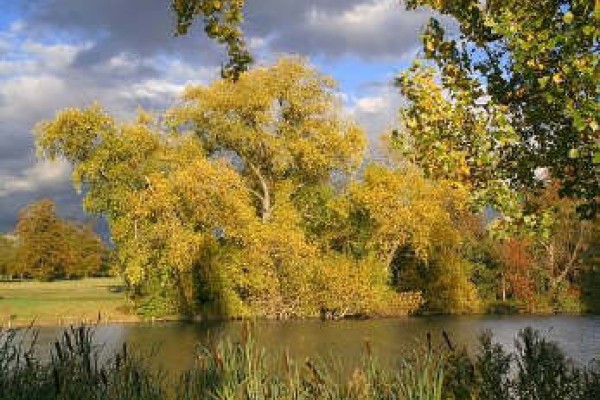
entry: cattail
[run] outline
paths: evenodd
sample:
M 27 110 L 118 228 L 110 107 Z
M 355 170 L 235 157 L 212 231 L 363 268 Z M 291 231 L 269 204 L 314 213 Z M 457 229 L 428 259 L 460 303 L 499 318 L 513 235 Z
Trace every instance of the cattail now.
M 86 334 L 85 329 L 82 325 L 80 328 L 79 326 L 78 332 L 79 336 L 79 340 L 81 344 L 85 343 L 85 339 L 84 341 Z
M 127 344 L 125 341 L 122 346 L 122 350 L 123 358 L 124 361 L 127 361 L 128 355 Z
M 287 375 L 288 374 L 289 374 L 291 369 L 290 366 L 290 361 L 289 352 L 287 348 L 284 352 L 283 362 L 284 364 L 284 369 Z
M 56 354 L 60 362 L 64 361 L 64 356 L 59 342 L 55 340 L 54 345 L 56 352 Z
M 315 365 L 308 359 L 306 361 L 306 366 L 308 367 L 309 371 L 311 371 L 318 384 L 322 384 L 325 382 L 324 381 Z
M 454 347 L 451 342 L 448 333 L 444 330 L 443 329 L 442 334 L 444 339 L 450 351 L 454 351 Z
M 222 356 L 221 356 L 220 352 L 217 351 L 215 355 L 215 360 L 218 367 L 222 369 L 224 365 Z
M 138 395 L 142 394 L 141 393 L 141 390 L 140 377 L 139 373 L 136 369 L 133 373 L 133 383 Z
M 84 356 L 84 360 L 83 364 L 85 369 L 86 374 L 89 376 L 91 375 L 92 368 L 91 367 L 91 362 L 90 358 L 88 354 L 85 354 Z
M 367 357 L 371 358 L 372 356 L 372 349 L 371 344 L 369 340 L 366 340 L 365 343 L 365 348 Z
M 249 323 L 248 321 L 244 321 L 241 332 L 241 343 L 244 347 L 248 342 L 248 341 L 250 334 L 250 330 Z
M 67 347 L 71 353 L 73 353 L 73 349 L 70 336 L 67 331 L 65 331 L 63 332 L 65 340 L 64 341 Z
M 56 392 L 57 394 L 60 393 L 61 386 L 60 383 L 59 374 L 57 369 L 55 368 L 53 368 L 53 375 Z
M 427 347 L 429 352 L 431 352 L 432 348 L 431 333 L 428 331 L 426 335 L 427 341 Z
M 211 346 L 211 350 L 213 359 L 217 367 L 223 367 L 223 360 L 219 352 L 217 345 L 214 343 L 212 343 Z
M 107 386 L 108 384 L 108 379 L 106 373 L 104 369 L 102 369 L 100 373 L 101 380 L 104 385 Z

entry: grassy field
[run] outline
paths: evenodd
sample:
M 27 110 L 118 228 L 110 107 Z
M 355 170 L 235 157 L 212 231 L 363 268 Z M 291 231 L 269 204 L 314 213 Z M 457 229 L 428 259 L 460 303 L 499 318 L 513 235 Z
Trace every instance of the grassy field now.
M 34 321 L 36 325 L 64 325 L 77 323 L 85 321 L 94 323 L 100 317 L 101 322 L 122 322 L 137 321 L 137 317 L 128 313 L 126 300 L 124 295 L 120 290 L 122 283 L 118 278 L 92 278 L 74 281 L 42 282 L 0 282 L 0 326 L 6 327 L 10 325 L 26 325 Z

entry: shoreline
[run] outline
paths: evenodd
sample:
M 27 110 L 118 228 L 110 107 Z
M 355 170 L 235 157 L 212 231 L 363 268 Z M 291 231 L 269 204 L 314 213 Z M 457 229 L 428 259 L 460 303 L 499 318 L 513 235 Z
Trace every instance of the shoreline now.
M 600 316 L 599 314 L 581 312 L 579 313 L 555 312 L 553 313 L 516 313 L 510 314 L 488 313 L 454 314 L 431 313 L 423 314 L 374 316 L 362 318 L 325 319 L 318 317 L 308 317 L 283 319 L 264 317 L 259 316 L 242 318 L 213 317 L 195 318 L 171 316 L 165 317 L 144 317 L 137 315 L 123 315 L 119 317 L 94 319 L 79 319 L 72 317 L 60 317 L 56 319 L 42 318 L 26 322 L 22 320 L 10 321 L 0 318 L 0 329 L 19 329 L 31 327 L 64 327 L 84 325 L 109 325 L 113 324 L 124 325 L 147 324 L 166 324 L 179 323 L 192 324 L 208 322 L 224 322 L 263 321 L 278 322 L 301 321 L 316 321 L 329 322 L 379 320 L 409 318 L 421 319 L 426 318 L 452 318 L 477 317 L 481 318 L 490 317 L 541 317 L 564 316 Z
M 147 317 L 133 313 L 132 305 L 121 291 L 122 281 L 116 277 L 107 278 L 91 278 L 73 281 L 47 282 L 0 282 L 0 329 L 17 328 L 25 328 L 30 326 L 49 327 L 64 327 L 83 324 L 122 324 L 171 323 L 175 322 L 184 323 L 221 322 L 247 320 L 280 320 L 279 318 L 263 316 L 227 317 L 215 315 L 199 315 L 195 316 L 175 315 L 160 317 Z M 447 314 L 424 311 L 410 314 L 382 315 L 357 315 L 328 319 L 317 315 L 304 317 L 283 318 L 282 321 L 297 320 L 324 320 L 328 321 L 347 320 L 363 320 L 413 317 L 420 318 L 452 316 L 456 317 L 469 316 L 510 316 L 599 315 L 581 310 L 572 312 L 544 310 L 536 313 L 521 312 L 512 308 L 514 312 L 489 312 L 462 314 Z M 509 311 L 509 308 L 499 308 L 498 311 Z

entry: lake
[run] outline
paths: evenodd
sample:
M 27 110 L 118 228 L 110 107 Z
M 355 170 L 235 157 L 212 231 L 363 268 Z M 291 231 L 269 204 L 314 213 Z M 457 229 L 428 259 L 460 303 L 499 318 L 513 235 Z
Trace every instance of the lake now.
M 437 316 L 432 317 L 413 317 L 382 319 L 330 321 L 310 320 L 276 321 L 262 320 L 251 323 L 254 338 L 261 347 L 280 353 L 287 349 L 293 358 L 318 357 L 326 359 L 331 356 L 341 360 L 356 359 L 365 349 L 365 343 L 369 342 L 374 354 L 385 360 L 391 360 L 426 343 L 427 332 L 431 333 L 434 346 L 443 346 L 442 330 L 446 331 L 457 346 L 466 345 L 471 350 L 476 349 L 478 336 L 485 330 L 493 331 L 495 340 L 513 350 L 517 333 L 528 325 L 538 330 L 546 337 L 559 343 L 566 354 L 580 364 L 587 363 L 594 358 L 600 358 L 600 316 Z M 124 341 L 143 353 L 154 352 L 153 361 L 168 371 L 180 371 L 192 365 L 197 344 L 206 343 L 212 338 L 239 338 L 243 322 L 189 323 L 122 324 L 100 325 L 95 334 L 96 342 L 106 344 L 106 350 L 120 346 Z M 40 328 L 39 344 L 46 349 L 62 329 L 57 327 Z

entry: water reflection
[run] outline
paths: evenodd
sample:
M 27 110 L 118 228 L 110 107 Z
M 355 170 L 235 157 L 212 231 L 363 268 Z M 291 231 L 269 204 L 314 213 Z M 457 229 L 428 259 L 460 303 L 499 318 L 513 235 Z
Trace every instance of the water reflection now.
M 568 356 L 583 364 L 600 356 L 600 316 L 555 316 L 543 317 L 521 316 L 468 316 L 462 317 L 441 317 L 403 318 L 351 321 L 259 321 L 252 323 L 254 337 L 260 346 L 279 353 L 287 349 L 292 357 L 300 359 L 307 357 L 320 357 L 326 359 L 331 356 L 345 361 L 359 357 L 364 351 L 366 341 L 370 343 L 374 353 L 385 360 L 393 360 L 399 355 L 425 344 L 427 332 L 431 333 L 435 345 L 442 345 L 442 330 L 447 331 L 455 344 L 466 345 L 472 350 L 476 349 L 478 335 L 485 330 L 492 330 L 495 340 L 512 349 L 518 331 L 528 326 L 539 330 L 546 337 L 559 343 Z M 242 322 L 185 324 L 176 323 L 154 324 L 120 324 L 101 326 L 96 331 L 96 341 L 105 344 L 107 350 L 119 347 L 125 341 L 144 353 L 154 352 L 153 362 L 169 371 L 178 371 L 189 367 L 193 364 L 197 343 L 206 343 L 212 338 L 230 338 L 236 341 L 242 328 Z M 60 328 L 42 328 L 38 341 L 42 345 L 51 343 L 59 332 Z

